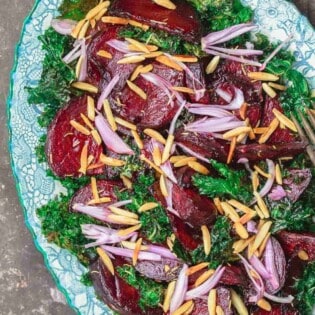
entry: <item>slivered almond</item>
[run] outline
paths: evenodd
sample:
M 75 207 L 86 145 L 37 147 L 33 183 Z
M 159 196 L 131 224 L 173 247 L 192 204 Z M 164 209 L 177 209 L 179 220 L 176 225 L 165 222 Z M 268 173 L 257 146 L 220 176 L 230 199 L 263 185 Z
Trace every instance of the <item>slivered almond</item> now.
M 131 51 L 134 48 L 138 49 L 135 51 L 138 51 L 146 53 L 150 53 L 149 49 L 147 48 L 145 44 L 138 41 L 134 39 L 130 38 L 125 38 L 125 40 L 131 44 L 128 48 L 132 48 Z
M 252 174 L 252 176 L 251 180 L 252 180 L 253 191 L 256 192 L 259 186 L 259 182 L 258 173 L 259 172 L 255 171 Z
M 97 186 L 97 181 L 95 177 L 91 177 L 91 188 L 93 196 L 94 201 L 95 200 L 99 200 L 100 199 Z
M 91 131 L 91 136 L 92 134 L 93 138 L 98 145 L 101 145 L 102 141 L 101 136 L 100 138 L 99 132 L 95 129 L 94 129 Z
M 271 233 L 269 232 L 264 239 L 258 250 L 258 255 L 259 257 L 264 253 L 266 245 L 267 245 L 267 241 L 268 241 L 271 235 Z
M 126 241 L 122 241 L 121 243 L 123 246 L 124 247 L 128 249 L 134 250 L 136 246 L 136 243 L 134 242 Z M 148 250 L 148 246 L 144 245 L 141 245 L 140 250 Z
M 129 22 L 129 20 L 124 18 L 117 17 L 111 16 L 103 16 L 105 17 L 101 17 L 103 18 L 101 19 L 103 23 L 118 24 L 123 25 L 127 25 Z
M 168 237 L 167 237 L 166 242 L 167 245 L 172 252 L 174 244 L 173 241 Z
M 174 163 L 174 167 L 180 167 L 188 165 L 189 162 L 192 162 L 198 160 L 194 157 L 185 157 L 187 156 L 183 157 L 184 158 L 180 159 Z
M 268 127 L 257 127 L 253 129 L 254 133 L 257 134 L 264 134 L 268 129 Z
M 219 305 L 217 305 L 216 308 L 216 315 L 225 315 L 225 314 L 221 306 Z
M 204 251 L 206 255 L 209 255 L 211 250 L 211 236 L 209 230 L 206 225 L 202 225 L 201 227 L 202 235 L 203 239 Z
M 227 159 L 227 164 L 230 164 L 233 158 L 235 151 L 237 140 L 238 139 L 234 136 L 231 141 L 229 149 L 229 151 Z
M 80 167 L 79 172 L 85 175 L 87 170 L 88 162 L 88 143 L 85 143 L 82 149 L 80 159 Z
M 131 132 L 136 144 L 140 150 L 142 150 L 144 146 L 142 139 L 140 137 L 139 133 L 137 131 L 133 130 L 131 130 Z
M 155 58 L 163 55 L 163 52 L 159 51 L 153 51 L 155 52 L 146 53 L 148 54 L 143 54 L 143 57 L 147 58 L 145 59 Z
M 263 83 L 262 86 L 263 89 L 268 96 L 272 98 L 276 97 L 277 94 L 274 89 L 267 84 L 268 83 Z
M 194 63 L 198 61 L 198 58 L 196 56 L 184 55 L 173 55 L 172 57 L 177 61 L 181 62 Z
M 267 221 L 263 219 L 259 221 L 258 224 L 257 229 L 259 230 L 263 225 L 263 224 Z
M 251 257 L 256 250 L 257 250 L 264 240 L 264 239 L 268 233 L 271 227 L 272 223 L 271 221 L 268 221 L 264 223 L 258 231 L 255 238 L 251 252 L 249 253 L 250 257 Z
M 257 203 L 265 218 L 269 218 L 270 216 L 269 211 L 266 205 L 266 204 L 263 199 L 258 192 L 254 192 L 254 195 L 257 201 Z
M 128 20 L 128 23 L 133 26 L 143 29 L 145 31 L 147 31 L 150 27 L 147 25 L 141 23 L 134 20 Z
M 281 91 L 285 91 L 286 90 L 286 86 L 278 84 L 271 82 L 269 82 L 268 85 L 273 88 Z
M 139 225 L 136 225 L 132 227 L 126 229 L 122 229 L 117 232 L 117 235 L 120 236 L 124 236 L 129 235 L 129 234 L 139 230 L 141 228 L 141 224 L 137 224 Z
M 171 10 L 175 10 L 176 9 L 176 5 L 169 0 L 154 0 L 152 1 L 158 5 Z
M 164 197 L 167 197 L 168 196 L 168 192 L 166 184 L 166 180 L 163 174 L 162 176 L 161 174 L 160 178 L 160 182 L 159 180 L 161 192 Z
M 254 169 L 261 175 L 266 178 L 271 178 L 271 174 L 267 173 L 260 168 L 259 166 L 255 165 L 254 164 Z
M 139 159 L 145 162 L 152 168 L 158 172 L 159 174 L 163 175 L 164 173 L 161 169 L 148 159 L 142 154 L 141 154 L 139 158 L 141 158 Z
M 273 109 L 273 112 L 277 119 L 285 126 L 291 130 L 295 132 L 297 132 L 297 129 L 293 121 L 291 120 L 283 114 L 278 110 L 277 109 Z
M 245 227 L 239 222 L 235 222 L 234 225 L 235 230 L 238 235 L 243 239 L 247 239 L 249 236 L 249 235 Z
M 97 253 L 101 259 L 104 264 L 112 275 L 115 273 L 114 266 L 109 256 L 108 255 L 102 248 L 99 247 L 96 249 Z
M 231 199 L 227 201 L 229 204 L 238 209 L 244 212 L 245 213 L 249 213 L 253 211 L 253 209 L 234 199 Z
M 162 156 L 162 163 L 164 163 L 169 159 L 171 150 L 174 142 L 174 136 L 175 135 L 169 134 L 167 139 L 166 142 Z
M 195 94 L 195 91 L 193 89 L 185 87 L 177 86 L 173 86 L 171 89 L 175 91 L 189 94 Z
M 186 275 L 189 276 L 209 266 L 209 263 L 205 262 L 201 263 L 198 263 L 200 264 L 191 267 L 186 271 Z
M 95 103 L 93 98 L 89 96 L 87 98 L 87 115 L 90 120 L 93 121 L 95 120 Z
M 99 50 L 97 53 L 97 55 L 104 58 L 111 59 L 113 58 L 111 53 L 104 50 Z
M 76 63 L 75 74 L 77 79 L 79 78 L 82 65 L 83 59 L 83 58 L 81 55 L 80 58 L 78 60 L 77 65 Z
M 153 161 L 157 166 L 160 166 L 161 165 L 162 155 L 160 150 L 158 146 L 154 146 L 152 155 Z
M 279 77 L 275 75 L 265 72 L 248 72 L 248 77 L 253 80 L 268 81 L 278 81 L 279 79 Z
M 194 287 L 197 287 L 206 281 L 214 274 L 215 270 L 211 269 L 210 269 L 206 271 L 199 276 L 196 280 L 194 284 Z
M 309 256 L 306 251 L 302 250 L 301 249 L 298 253 L 298 257 L 302 260 L 304 261 L 308 261 L 309 260 Z
M 73 29 L 71 33 L 71 36 L 75 38 L 77 38 L 86 20 L 84 19 L 83 19 L 79 21 Z
M 272 308 L 269 302 L 266 300 L 262 298 L 263 299 L 260 299 L 257 303 L 258 306 L 262 309 L 266 311 L 270 312 Z
M 238 222 L 240 218 L 238 214 L 233 207 L 226 202 L 221 202 L 221 205 L 226 215 L 234 222 Z
M 241 119 L 245 120 L 246 116 L 247 109 L 248 107 L 248 103 L 244 102 L 241 106 L 239 110 L 239 114 L 241 118 Z
M 134 266 L 135 266 L 137 262 L 139 254 L 141 248 L 142 238 L 139 238 L 136 243 L 132 258 L 133 267 Z
M 137 126 L 136 125 L 125 120 L 121 118 L 117 117 L 115 117 L 115 121 L 116 123 L 129 129 L 137 131 L 135 130 L 137 130 Z
M 130 78 L 130 81 L 133 81 L 139 76 L 140 72 L 141 69 L 145 67 L 142 65 L 138 65 L 134 71 L 133 72 Z
M 143 131 L 144 133 L 145 134 L 150 137 L 165 145 L 166 144 L 166 140 L 158 131 L 151 129 L 148 128 Z
M 246 249 L 250 243 L 254 241 L 255 236 L 253 236 L 245 240 L 241 239 L 242 240 L 236 241 L 233 245 L 234 253 L 239 253 Z
M 93 155 L 89 155 L 87 160 L 87 164 L 89 165 L 93 162 L 94 158 L 94 156 Z
M 283 183 L 281 171 L 279 164 L 277 162 L 275 170 L 275 175 L 276 181 L 278 185 L 282 185 Z
M 238 127 L 227 132 L 223 134 L 223 139 L 227 140 L 228 139 L 233 138 L 231 137 L 235 137 L 243 133 L 247 133 L 250 132 L 251 128 L 246 126 L 242 126 L 244 127 Z
M 94 129 L 94 127 L 91 123 L 89 119 L 82 113 L 80 115 L 85 124 L 92 130 Z
M 94 205 L 103 203 L 107 203 L 111 201 L 111 198 L 109 197 L 102 197 L 96 200 L 97 199 L 94 199 L 91 200 L 86 204 L 90 205 Z
M 278 127 L 279 125 L 279 120 L 276 118 L 274 118 L 270 124 L 266 132 L 262 134 L 260 138 L 259 139 L 259 144 L 261 144 L 265 143 Z
M 170 159 L 169 159 L 172 164 L 174 164 L 180 160 L 189 157 L 185 155 L 177 155 L 175 156 L 170 157 Z
M 188 164 L 188 166 L 197 172 L 204 175 L 208 175 L 210 173 L 208 169 L 203 165 L 200 163 L 196 161 L 189 161 Z
M 125 165 L 125 161 L 109 157 L 108 157 L 103 154 L 100 157 L 100 161 L 104 163 L 104 164 L 109 166 L 120 167 L 124 165 Z
M 213 199 L 213 201 L 219 213 L 222 215 L 224 214 L 224 211 L 221 205 L 220 199 L 216 197 L 216 198 Z
M 216 294 L 216 289 L 211 289 L 208 296 L 208 314 L 211 315 L 216 315 L 216 298 L 217 292 Z
M 140 97 L 144 100 L 148 99 L 147 98 L 147 95 L 142 89 L 132 82 L 128 80 L 127 79 L 127 84 L 131 91 L 132 90 L 134 92 Z
M 154 45 L 146 44 L 146 46 L 150 52 L 154 52 L 158 50 L 160 48 L 158 46 Z
M 178 65 L 175 61 L 172 60 L 168 57 L 164 55 L 163 55 L 156 57 L 156 61 L 169 67 L 179 71 L 183 71 L 182 67 Z
M 249 313 L 244 302 L 238 294 L 232 289 L 230 289 L 231 295 L 231 300 L 232 304 L 235 308 L 238 314 L 241 315 L 248 315 Z
M 89 26 L 90 26 L 90 21 L 85 21 L 85 22 L 82 27 L 79 33 L 77 38 L 79 39 L 83 39 L 85 36 Z
M 128 225 L 136 225 L 140 223 L 138 220 L 131 218 L 118 215 L 114 214 L 109 214 L 108 216 L 108 220 L 109 219 L 114 223 Z
M 113 114 L 111 109 L 109 101 L 106 98 L 103 103 L 103 106 L 104 110 L 107 120 L 113 131 L 117 131 L 117 125 Z
M 149 72 L 153 70 L 153 65 L 151 64 L 149 64 L 145 66 L 140 69 L 140 73 L 143 73 L 144 74 Z
M 131 218 L 137 219 L 139 218 L 137 214 L 131 212 L 120 208 L 118 207 L 112 206 L 108 206 L 108 209 L 115 214 Z
M 249 213 L 247 213 L 240 218 L 239 223 L 243 224 L 243 225 L 245 224 L 252 219 L 257 215 L 256 211 L 252 211 Z
M 120 177 L 124 185 L 127 189 L 132 189 L 133 185 L 130 179 L 127 177 L 123 175 L 120 175 Z
M 95 16 L 94 20 L 95 18 L 95 21 L 99 21 L 105 14 L 107 12 L 107 8 L 102 9 L 104 10 L 99 11 L 99 13 Z
M 159 204 L 154 202 L 148 202 L 144 204 L 138 209 L 138 212 L 144 212 L 154 209 L 159 206 Z
M 70 122 L 71 126 L 77 130 L 79 132 L 83 134 L 88 136 L 89 134 L 90 136 L 90 131 L 85 127 L 79 123 L 74 120 L 71 120 Z
M 182 315 L 186 314 L 186 312 L 190 310 L 192 306 L 193 307 L 194 306 L 194 302 L 191 300 L 188 301 L 182 305 L 171 314 L 172 315 Z M 157 1 L 161 1 L 163 0 L 159 0 Z M 158 0 L 153 0 L 156 1 Z
M 216 56 L 214 57 L 213 57 L 211 61 L 209 63 L 206 68 L 206 72 L 207 74 L 211 74 L 214 73 L 217 68 L 218 65 L 220 60 L 220 56 Z
M 98 94 L 98 88 L 95 86 L 94 86 L 91 84 L 84 82 L 75 82 L 70 85 L 74 88 L 84 91 L 96 94 L 97 92 Z
M 87 13 L 85 18 L 88 20 L 95 18 L 96 15 L 105 8 L 109 7 L 110 3 L 110 1 L 105 1 L 98 4 L 98 5 L 93 8 Z
M 163 309 L 164 313 L 167 313 L 169 311 L 171 299 L 175 289 L 176 281 L 173 281 L 169 283 L 167 288 L 165 294 L 163 305 Z
M 145 60 L 145 59 L 146 58 L 141 55 L 135 55 L 133 56 L 128 56 L 121 59 L 116 63 L 119 64 L 132 64 L 141 62 Z

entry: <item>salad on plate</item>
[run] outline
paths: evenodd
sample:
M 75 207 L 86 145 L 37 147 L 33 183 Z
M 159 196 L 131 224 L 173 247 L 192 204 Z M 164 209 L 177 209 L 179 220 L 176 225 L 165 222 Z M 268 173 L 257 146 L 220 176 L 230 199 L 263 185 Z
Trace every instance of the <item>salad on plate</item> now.
M 75 1 L 65 0 L 59 9 L 60 15 L 40 38 L 45 55 L 41 79 L 36 86 L 28 87 L 29 103 L 38 105 L 42 112 L 38 119 L 40 126 L 47 128 L 36 150 L 38 160 L 48 165 L 47 174 L 64 186 L 64 192 L 37 210 L 45 238 L 74 254 L 89 270 L 82 280 L 87 285 L 93 285 L 97 296 L 117 314 L 135 315 L 146 314 L 242 314 L 311 314 L 315 301 L 314 167 L 307 153 L 308 142 L 299 136 L 299 126 L 305 116 L 315 117 L 312 105 L 313 95 L 304 76 L 292 67 L 296 58 L 286 49 L 294 38 L 293 34 L 279 43 L 272 43 L 259 30 L 252 20 L 252 11 L 238 0 L 149 0 Z

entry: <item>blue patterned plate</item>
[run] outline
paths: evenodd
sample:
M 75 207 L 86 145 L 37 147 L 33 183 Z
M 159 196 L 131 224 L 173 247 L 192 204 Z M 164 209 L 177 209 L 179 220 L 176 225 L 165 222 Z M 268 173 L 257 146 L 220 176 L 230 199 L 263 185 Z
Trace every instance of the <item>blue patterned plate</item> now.
M 110 310 L 96 298 L 93 288 L 84 286 L 80 281 L 81 276 L 86 270 L 73 255 L 48 242 L 41 233 L 40 222 L 36 215 L 36 208 L 45 203 L 60 191 L 60 184 L 45 176 L 45 165 L 39 165 L 34 154 L 35 147 L 43 131 L 38 125 L 36 121 L 40 109 L 27 103 L 27 93 L 23 87 L 32 86 L 40 78 L 43 56 L 40 43 L 37 38 L 49 25 L 51 20 L 57 13 L 57 8 L 62 0 L 38 0 L 35 5 L 30 15 L 25 21 L 20 41 L 16 50 L 15 63 L 11 78 L 11 88 L 7 104 L 8 124 L 10 132 L 10 147 L 12 167 L 14 173 L 20 201 L 24 209 L 26 223 L 33 235 L 36 247 L 44 256 L 47 267 L 53 276 L 59 288 L 65 295 L 70 306 L 80 314 L 90 315 L 111 314 Z M 314 30 L 305 17 L 301 15 L 293 5 L 283 0 L 243 0 L 244 4 L 251 6 L 255 11 L 255 21 L 260 26 L 260 30 L 270 37 L 278 40 L 286 38 L 290 34 L 294 34 L 294 39 L 290 47 L 297 60 L 295 67 L 308 78 L 313 89 L 315 89 L 315 34 Z

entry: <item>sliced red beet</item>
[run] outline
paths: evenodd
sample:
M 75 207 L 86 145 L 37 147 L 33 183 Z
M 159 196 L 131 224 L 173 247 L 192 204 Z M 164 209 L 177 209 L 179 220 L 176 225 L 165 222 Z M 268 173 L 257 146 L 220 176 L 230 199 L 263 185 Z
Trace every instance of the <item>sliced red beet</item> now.
M 72 99 L 66 106 L 59 111 L 50 126 L 47 133 L 46 150 L 47 159 L 50 167 L 54 174 L 60 177 L 72 176 L 73 177 L 78 177 L 82 175 L 79 171 L 81 164 L 80 160 L 83 147 L 87 144 L 88 146 L 88 156 L 91 155 L 94 157 L 93 163 L 99 162 L 99 158 L 103 150 L 101 145 L 97 144 L 91 135 L 85 135 L 74 128 L 70 123 L 72 119 L 84 126 L 85 124 L 81 117 L 81 113 L 87 116 L 87 96 L 80 97 Z M 90 174 L 99 174 L 103 172 L 103 168 L 97 168 L 87 172 Z
M 187 188 L 183 188 L 173 183 L 172 195 L 173 203 L 173 208 L 178 212 L 181 219 L 186 223 L 194 228 L 199 229 L 203 225 L 208 225 L 212 223 L 215 219 L 216 215 L 216 208 L 213 202 L 205 196 L 201 196 L 199 193 L 192 189 Z
M 120 116 L 132 122 L 137 124 L 137 126 L 142 127 L 160 128 L 170 123 L 176 112 L 179 106 L 177 102 L 171 104 L 167 95 L 158 87 L 140 76 L 133 82 L 147 94 L 147 100 L 143 100 L 140 96 L 130 89 L 127 85 L 117 94 L 113 94 L 113 100 L 111 101 L 114 111 Z M 184 73 L 170 68 L 161 64 L 153 63 L 154 68 L 152 72 L 168 81 L 173 86 L 183 86 L 184 80 Z M 118 96 L 123 106 L 118 106 L 114 101 Z
M 257 104 L 253 104 L 249 105 L 246 111 L 245 116 L 244 118 L 248 118 L 249 120 L 250 125 L 254 128 L 254 127 L 258 126 L 259 123 L 261 119 L 262 111 L 261 105 Z M 236 110 L 235 115 L 237 118 L 241 119 L 240 114 L 239 116 L 239 111 L 237 111 Z
M 289 304 L 274 304 L 276 303 L 272 304 L 271 303 L 272 309 L 270 312 L 257 307 L 253 307 L 253 309 L 250 314 L 255 315 L 296 315 L 300 314 L 294 307 Z
M 111 15 L 129 18 L 150 26 L 167 32 L 171 34 L 177 35 L 188 41 L 199 43 L 201 38 L 201 25 L 200 20 L 191 5 L 189 5 L 186 1 L 178 0 L 171 1 L 176 5 L 176 10 L 171 10 L 158 5 L 150 0 L 115 0 L 112 5 L 109 14 Z
M 123 182 L 117 181 L 101 180 L 97 180 L 97 187 L 99 195 L 99 197 L 110 197 L 111 199 L 111 203 L 117 202 L 118 200 L 116 194 L 115 195 L 116 190 L 120 190 L 124 187 L 122 183 Z M 90 201 L 94 199 L 92 191 L 91 184 L 88 185 L 78 190 L 73 196 L 71 200 L 70 207 L 71 209 L 74 204 L 78 203 L 82 204 L 86 204 Z
M 208 304 L 206 300 L 201 299 L 197 299 L 195 300 L 194 301 L 194 308 L 191 314 L 192 315 L 207 315 L 209 314 L 208 309 Z
M 234 313 L 231 307 L 231 294 L 229 289 L 225 287 L 221 286 L 220 286 L 216 288 L 216 294 L 217 292 L 216 299 L 216 304 L 220 306 L 221 306 L 222 309 L 225 315 L 233 315 Z
M 175 175 L 177 179 L 179 185 L 184 188 L 190 188 L 193 186 L 192 183 L 192 178 L 197 172 L 195 171 L 191 168 L 187 166 L 182 167 L 177 169 L 175 169 Z
M 278 97 L 272 98 L 271 98 L 267 96 L 265 101 L 262 119 L 260 126 L 264 127 L 268 127 L 272 121 L 275 117 L 274 112 L 273 114 L 273 109 L 276 109 L 282 113 L 283 113 L 283 110 L 280 104 Z M 287 143 L 295 141 L 296 138 L 290 130 L 286 128 L 281 130 L 280 126 L 279 126 L 266 142 L 272 144 L 278 143 L 282 143 L 283 142 Z
M 142 310 L 139 305 L 140 294 L 137 289 L 131 286 L 120 277 L 116 272 L 114 277 L 100 260 L 99 260 L 90 267 L 92 280 L 97 294 L 109 307 L 118 312 L 122 315 L 162 315 L 163 313 L 162 309 L 160 308 Z M 118 257 L 114 257 L 116 258 L 112 260 L 115 268 L 122 265 L 126 263 L 124 260 Z
M 309 258 L 310 262 L 311 261 L 315 260 L 315 233 L 297 233 L 285 231 L 280 231 L 276 236 L 282 247 L 287 257 L 290 257 L 296 254 L 301 250 L 303 250 L 308 254 Z
M 239 265 L 227 265 L 225 270 L 220 280 L 220 283 L 226 285 L 234 285 L 238 286 L 247 287 L 248 283 L 248 281 L 246 277 L 246 273 L 243 267 Z

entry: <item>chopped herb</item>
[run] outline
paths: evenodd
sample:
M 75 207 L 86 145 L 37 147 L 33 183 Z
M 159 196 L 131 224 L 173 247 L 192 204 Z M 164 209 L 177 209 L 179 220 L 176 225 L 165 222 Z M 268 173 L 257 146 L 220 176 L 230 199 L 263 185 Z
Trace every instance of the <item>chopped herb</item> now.
M 92 286 L 93 284 L 91 277 L 90 272 L 85 272 L 87 273 L 83 274 L 80 280 L 80 282 L 86 286 Z
M 133 266 L 129 265 L 125 265 L 117 268 L 118 274 L 130 285 L 134 287 L 139 290 L 140 294 L 139 306 L 144 310 L 147 308 L 153 308 L 158 306 L 163 303 L 164 293 L 165 286 L 161 283 L 158 283 L 148 278 L 142 276 L 137 272 Z
M 303 272 L 303 277 L 300 279 L 298 279 L 295 285 L 295 288 L 297 292 L 296 298 L 299 303 L 296 303 L 296 304 L 300 311 L 302 315 L 305 315 L 312 314 L 312 310 L 314 309 L 315 301 L 315 261 L 308 263 L 308 265 Z
M 217 197 L 224 198 L 234 198 L 240 200 L 244 202 L 248 202 L 252 197 L 250 186 L 243 180 L 247 177 L 245 171 L 240 171 L 229 168 L 226 164 L 220 163 L 214 160 L 209 160 L 212 166 L 218 173 L 222 177 L 215 177 L 203 175 L 198 174 L 198 175 L 193 176 L 193 183 L 198 189 L 200 194 L 205 195 L 211 198 Z
M 175 255 L 180 259 L 181 259 L 186 262 L 191 262 L 192 260 L 190 253 L 186 250 L 185 249 L 182 245 L 178 239 L 175 239 L 172 250 Z
M 100 2 L 97 0 L 91 0 L 87 1 L 77 0 L 64 0 L 60 7 L 58 9 L 61 15 L 61 18 L 65 19 L 80 20 L 84 18 L 87 12 L 98 4 Z
M 36 146 L 35 151 L 36 156 L 39 163 L 43 163 L 47 161 L 47 159 L 45 151 L 45 147 L 47 136 L 46 134 L 43 134 L 39 139 L 38 145 Z
M 42 228 L 42 232 L 49 242 L 53 242 L 60 247 L 68 250 L 77 256 L 83 265 L 89 265 L 90 260 L 96 256 L 95 250 L 93 248 L 85 249 L 83 246 L 89 242 L 81 232 L 81 224 L 100 224 L 100 222 L 85 215 L 69 211 L 70 196 L 61 195 L 51 200 L 45 205 L 37 209 L 37 215 L 41 220 Z

